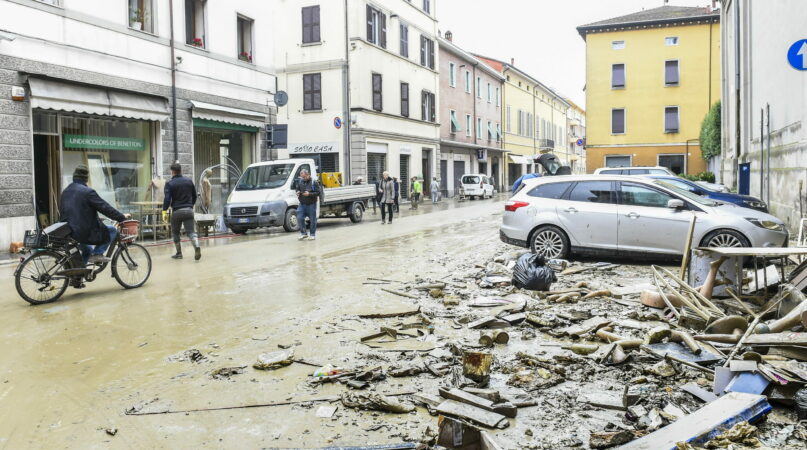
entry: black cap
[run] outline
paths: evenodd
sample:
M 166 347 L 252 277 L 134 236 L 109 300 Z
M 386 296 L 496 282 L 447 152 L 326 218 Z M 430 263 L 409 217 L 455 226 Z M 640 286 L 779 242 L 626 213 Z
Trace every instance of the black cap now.
M 87 166 L 83 164 L 79 164 L 75 169 L 73 174 L 73 178 L 78 179 L 85 181 L 87 181 L 89 177 L 89 170 Z

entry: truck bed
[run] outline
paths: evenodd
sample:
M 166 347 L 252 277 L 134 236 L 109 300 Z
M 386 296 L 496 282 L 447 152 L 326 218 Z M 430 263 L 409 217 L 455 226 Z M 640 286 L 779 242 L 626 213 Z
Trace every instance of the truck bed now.
M 363 184 L 364 185 L 353 185 L 336 188 L 323 188 L 322 204 L 327 204 L 344 203 L 356 201 L 360 201 L 370 199 L 375 196 L 375 186 Z

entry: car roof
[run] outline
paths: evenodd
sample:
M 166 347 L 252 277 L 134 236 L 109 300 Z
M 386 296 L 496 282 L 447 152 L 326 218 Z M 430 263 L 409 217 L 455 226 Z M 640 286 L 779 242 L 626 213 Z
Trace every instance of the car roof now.
M 627 166 L 623 167 L 604 167 L 596 169 L 597 170 L 613 170 L 634 169 L 655 169 L 670 170 L 665 167 L 661 166 Z
M 598 181 L 614 181 L 641 182 L 645 177 L 641 176 L 619 175 L 613 174 L 600 175 L 587 174 L 583 175 L 570 175 L 548 176 L 544 176 L 533 178 L 523 180 L 523 183 L 530 185 L 542 184 L 556 182 Z

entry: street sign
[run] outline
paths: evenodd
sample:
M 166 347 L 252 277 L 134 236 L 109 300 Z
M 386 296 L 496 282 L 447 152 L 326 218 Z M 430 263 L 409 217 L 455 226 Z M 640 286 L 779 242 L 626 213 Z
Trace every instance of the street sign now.
M 796 42 L 792 45 L 790 47 L 787 54 L 790 65 L 798 70 L 807 71 L 807 39 L 803 39 Z
M 274 94 L 274 101 L 278 107 L 280 107 L 285 106 L 288 102 L 288 94 L 284 91 L 279 91 Z
M 583 139 L 579 139 L 576 141 L 576 145 L 578 146 L 582 146 L 584 145 L 584 141 Z
M 342 121 L 340 117 L 335 117 L 333 120 L 334 127 L 339 130 L 342 126 Z

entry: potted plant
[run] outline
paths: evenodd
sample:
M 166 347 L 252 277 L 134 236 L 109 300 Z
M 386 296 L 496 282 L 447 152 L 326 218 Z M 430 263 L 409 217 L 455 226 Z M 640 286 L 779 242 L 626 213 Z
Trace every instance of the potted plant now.
M 194 38 L 191 43 L 191 45 L 197 47 L 202 48 L 204 47 L 204 43 L 202 38 Z
M 238 58 L 241 60 L 247 62 L 252 62 L 252 57 L 250 53 L 246 52 L 240 52 Z
M 141 8 L 136 8 L 131 10 L 130 15 L 130 27 L 134 29 L 141 30 L 142 32 L 145 19 L 145 11 Z

